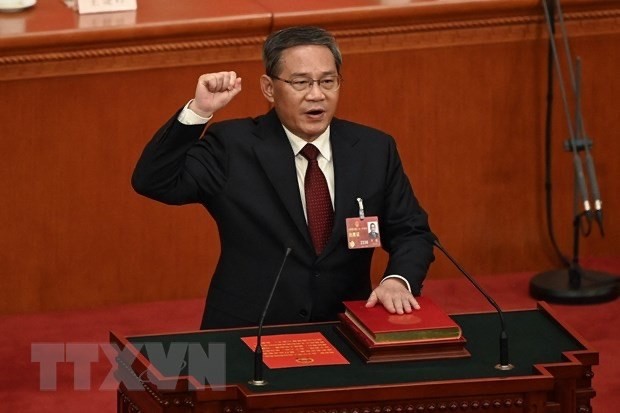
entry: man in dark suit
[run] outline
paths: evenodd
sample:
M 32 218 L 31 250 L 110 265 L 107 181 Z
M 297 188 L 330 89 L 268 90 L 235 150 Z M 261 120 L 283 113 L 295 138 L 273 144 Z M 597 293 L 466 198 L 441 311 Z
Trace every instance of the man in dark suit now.
M 401 164 L 393 138 L 384 133 L 361 125 L 334 118 L 339 95 L 341 55 L 333 36 L 322 29 L 311 27 L 294 27 L 274 33 L 265 41 L 263 53 L 266 72 L 260 79 L 261 91 L 274 108 L 259 118 L 231 120 L 210 124 L 203 136 L 204 125 L 241 91 L 242 82 L 235 72 L 208 73 L 199 78 L 194 98 L 159 130 L 145 149 L 134 172 L 132 183 L 138 193 L 168 204 L 202 203 L 217 222 L 221 245 L 221 253 L 208 293 L 202 328 L 249 326 L 257 324 L 287 247 L 291 249 L 266 318 L 268 324 L 293 323 L 332 320 L 343 310 L 342 301 L 368 299 L 367 307 L 381 302 L 390 312 L 402 314 L 420 308 L 414 296 L 420 294 L 422 282 L 433 259 L 432 240 L 425 213 L 418 204 Z M 362 215 L 360 205 L 367 216 L 377 216 L 382 236 L 382 245 L 391 255 L 381 284 L 372 290 L 370 280 L 371 248 L 350 249 L 344 220 Z

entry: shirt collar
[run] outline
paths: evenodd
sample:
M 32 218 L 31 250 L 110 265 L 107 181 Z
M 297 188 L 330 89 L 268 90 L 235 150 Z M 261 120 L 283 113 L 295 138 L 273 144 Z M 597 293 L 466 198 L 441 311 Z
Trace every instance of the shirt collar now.
M 328 161 L 330 161 L 332 153 L 331 149 L 330 140 L 330 126 L 328 125 L 327 129 L 318 137 L 314 141 L 310 142 L 318 148 L 321 155 Z M 302 139 L 294 134 L 290 131 L 283 125 L 284 130 L 296 157 L 299 153 L 308 142 Z

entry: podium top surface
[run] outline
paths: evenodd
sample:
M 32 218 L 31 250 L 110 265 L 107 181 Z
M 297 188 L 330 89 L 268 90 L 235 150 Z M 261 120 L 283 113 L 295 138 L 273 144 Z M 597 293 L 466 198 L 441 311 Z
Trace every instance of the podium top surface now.
M 535 366 L 565 362 L 565 353 L 589 350 L 586 343 L 559 322 L 544 308 L 505 312 L 505 317 L 509 339 L 510 361 L 516 367 L 509 371 L 500 371 L 494 368 L 499 359 L 499 345 L 500 325 L 497 313 L 483 313 L 452 315 L 453 319 L 461 326 L 471 358 L 366 364 L 336 330 L 338 323 L 329 323 L 265 327 L 263 331 L 264 335 L 320 331 L 351 364 L 345 365 L 319 366 L 277 369 L 265 369 L 266 386 L 252 387 L 246 383 L 253 377 L 254 356 L 252 350 L 240 338 L 257 334 L 255 328 L 167 334 L 130 337 L 120 340 L 120 344 L 140 349 L 142 357 L 163 377 L 182 377 L 188 374 L 187 362 L 179 375 L 178 363 L 171 363 L 170 358 L 150 357 L 149 348 L 162 348 L 169 357 L 173 344 L 177 349 L 187 348 L 190 343 L 197 343 L 208 353 L 209 346 L 221 342 L 225 349 L 225 383 L 207 383 L 211 385 L 237 386 L 247 393 L 295 392 L 318 389 L 408 384 L 426 382 L 522 378 L 542 375 L 535 372 Z

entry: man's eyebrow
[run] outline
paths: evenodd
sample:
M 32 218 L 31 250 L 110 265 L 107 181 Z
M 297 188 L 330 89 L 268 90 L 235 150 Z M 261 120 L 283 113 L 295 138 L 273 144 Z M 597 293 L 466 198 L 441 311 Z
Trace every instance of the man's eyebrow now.
M 309 73 L 307 72 L 294 72 L 289 76 L 293 77 L 297 76 L 302 77 L 311 77 Z M 337 74 L 337 71 L 335 70 L 329 70 L 331 71 L 326 71 L 322 72 L 322 76 L 329 75 L 333 75 Z

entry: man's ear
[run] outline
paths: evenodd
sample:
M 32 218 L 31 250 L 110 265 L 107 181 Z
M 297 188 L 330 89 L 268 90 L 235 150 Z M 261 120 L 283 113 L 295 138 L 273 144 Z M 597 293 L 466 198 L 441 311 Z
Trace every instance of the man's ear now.
M 273 81 L 270 77 L 266 75 L 262 75 L 260 79 L 260 82 L 261 90 L 264 96 L 270 103 L 274 103 L 273 90 Z

